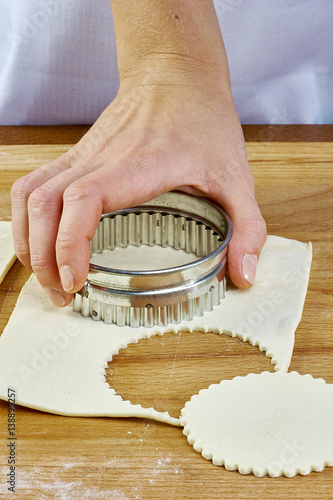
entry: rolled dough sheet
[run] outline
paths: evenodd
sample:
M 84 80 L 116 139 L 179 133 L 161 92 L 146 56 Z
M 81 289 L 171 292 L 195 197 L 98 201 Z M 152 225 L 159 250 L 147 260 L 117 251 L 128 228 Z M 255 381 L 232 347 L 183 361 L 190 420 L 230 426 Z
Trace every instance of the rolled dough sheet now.
M 230 289 L 220 304 L 211 312 L 187 322 L 162 328 L 132 328 L 106 324 L 82 317 L 69 308 L 57 309 L 47 299 L 35 277 L 31 278 L 21 292 L 18 302 L 0 339 L 0 398 L 7 399 L 8 387 L 15 389 L 18 404 L 58 414 L 85 416 L 126 416 L 147 417 L 177 425 L 179 420 L 171 417 L 166 413 L 160 413 L 123 400 L 105 381 L 105 367 L 115 354 L 130 343 L 165 332 L 190 331 L 211 331 L 239 337 L 264 350 L 276 365 L 274 369 L 287 370 L 291 359 L 294 342 L 294 333 L 300 320 L 307 288 L 312 256 L 311 245 L 270 235 L 260 258 L 255 286 L 248 290 Z
M 131 246 L 125 248 L 119 247 L 112 250 L 105 250 L 100 254 L 93 254 L 91 258 L 91 262 L 97 265 L 131 271 L 157 270 L 166 265 L 169 267 L 174 266 L 180 266 L 197 260 L 195 253 L 187 253 L 181 250 L 177 250 L 170 247 L 163 248 L 163 262 L 161 262 L 161 248 L 158 246 L 153 246 L 143 245 L 139 247 Z
M 302 376 L 296 372 L 287 373 L 281 372 L 274 373 L 265 372 L 223 381 L 219 384 L 215 384 L 193 396 L 182 411 L 181 423 L 184 427 L 184 432 L 190 444 L 208 460 L 212 460 L 215 465 L 224 465 L 227 470 L 238 470 L 243 474 L 251 473 L 259 477 L 266 475 L 273 477 L 283 475 L 291 477 L 297 474 L 307 474 L 313 471 L 321 471 L 326 466 L 333 466 L 333 385 L 326 384 L 323 379 L 313 379 L 311 375 Z
M 12 265 L 16 259 L 12 237 L 12 223 L 5 221 L 0 221 L 0 283 L 2 282 L 5 276 Z

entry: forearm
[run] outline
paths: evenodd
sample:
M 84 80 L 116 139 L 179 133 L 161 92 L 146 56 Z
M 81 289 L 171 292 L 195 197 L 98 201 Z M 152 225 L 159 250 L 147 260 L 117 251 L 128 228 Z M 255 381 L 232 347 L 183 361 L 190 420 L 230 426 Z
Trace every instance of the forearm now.
M 180 69 L 176 77 L 178 83 L 182 72 L 185 80 L 189 74 L 194 74 L 200 85 L 200 79 L 207 84 L 213 75 L 217 76 L 222 84 L 229 88 L 229 76 L 227 59 L 220 30 L 212 0 L 111 0 L 117 44 L 118 63 L 121 81 L 127 77 L 134 77 L 147 67 L 156 72 L 166 74 L 172 81 L 173 69 Z

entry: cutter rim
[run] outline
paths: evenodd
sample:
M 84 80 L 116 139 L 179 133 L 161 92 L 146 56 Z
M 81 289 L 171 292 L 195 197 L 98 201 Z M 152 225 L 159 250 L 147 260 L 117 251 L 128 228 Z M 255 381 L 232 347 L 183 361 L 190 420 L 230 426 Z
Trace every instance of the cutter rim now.
M 165 326 L 169 323 L 178 323 L 184 319 L 189 320 L 210 310 L 224 297 L 226 286 L 226 256 L 227 248 L 232 236 L 232 223 L 227 213 L 213 201 L 203 197 L 198 197 L 178 191 L 171 191 L 156 198 L 150 202 L 102 215 L 100 222 L 94 237 L 98 234 L 94 244 L 100 254 L 107 249 L 112 250 L 117 247 L 140 246 L 147 244 L 151 246 L 173 247 L 197 254 L 197 259 L 178 266 L 148 270 L 131 270 L 112 268 L 90 263 L 87 280 L 83 288 L 74 295 L 73 309 L 85 316 L 108 323 L 115 323 L 119 326 Z M 163 216 L 169 216 L 164 221 L 165 236 L 168 240 L 171 233 L 174 245 L 162 243 Z M 181 204 L 191 203 L 194 208 L 193 213 L 178 207 L 175 201 Z M 111 232 L 115 240 L 110 247 L 105 247 L 105 238 L 111 238 Z M 212 215 L 212 220 L 197 214 L 201 210 Z M 135 228 L 134 233 L 128 234 L 131 221 Z M 130 220 L 125 221 L 126 217 L 131 214 L 138 215 Z M 160 280 L 163 276 L 167 279 L 159 289 Z M 135 243 L 130 242 L 134 235 L 138 238 Z M 144 229 L 148 243 L 143 242 Z M 214 221 L 221 222 L 222 227 L 218 227 Z M 168 205 L 170 199 L 176 207 Z M 151 242 L 152 234 L 148 230 L 155 232 Z M 191 226 L 195 234 L 190 234 Z M 217 246 L 210 252 L 212 245 Z M 148 312 L 147 307 L 154 310 Z M 117 246 L 117 236 L 120 242 Z M 103 224 L 107 224 L 105 231 Z M 206 256 L 201 254 L 207 251 Z M 162 199 L 162 204 L 157 202 Z

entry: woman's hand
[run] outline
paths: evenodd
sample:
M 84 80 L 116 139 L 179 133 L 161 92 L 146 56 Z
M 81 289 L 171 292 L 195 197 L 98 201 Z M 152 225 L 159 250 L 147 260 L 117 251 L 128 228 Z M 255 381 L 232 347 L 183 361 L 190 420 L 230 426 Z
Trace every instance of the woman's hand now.
M 228 212 L 233 222 L 234 232 L 229 248 L 229 275 L 238 287 L 249 287 L 254 281 L 256 260 L 265 241 L 266 234 L 265 225 L 255 200 L 253 179 L 248 165 L 242 132 L 230 95 L 219 94 L 184 84 L 176 88 L 158 84 L 148 72 L 145 83 L 139 85 L 133 81 L 126 81 L 115 99 L 80 142 L 66 154 L 17 181 L 12 189 L 13 232 L 16 253 L 21 262 L 33 271 L 55 305 L 61 306 L 70 303 L 71 294 L 82 287 L 87 276 L 90 257 L 89 245 L 102 214 L 148 201 L 162 193 L 174 189 L 211 198 Z
M 147 13 L 140 10 L 133 21 L 133 8 L 147 0 L 121 2 L 115 1 L 114 12 L 121 83 L 117 97 L 108 107 L 80 142 L 63 156 L 15 182 L 12 189 L 12 214 L 15 251 L 21 262 L 33 271 L 55 305 L 62 306 L 69 304 L 73 293 L 83 286 L 88 272 L 90 256 L 90 243 L 102 214 L 149 201 L 160 194 L 174 189 L 211 198 L 226 210 L 232 219 L 234 230 L 228 253 L 228 268 L 231 279 L 238 287 L 249 288 L 254 281 L 257 260 L 266 238 L 266 227 L 255 199 L 253 178 L 248 165 L 243 135 L 231 95 L 227 65 L 222 38 L 215 18 L 211 0 L 188 4 L 190 15 L 181 25 L 187 0 L 180 4 L 174 0 L 149 0 L 150 7 L 155 3 L 158 15 L 147 20 Z M 154 42 L 155 50 L 151 52 L 152 38 L 157 34 L 155 23 L 164 25 L 164 38 L 171 37 L 174 42 L 169 44 L 159 35 Z M 204 25 L 203 32 L 191 37 L 196 27 L 197 17 Z M 169 4 L 177 8 L 177 14 L 168 15 L 164 12 Z M 142 13 L 144 22 L 153 25 L 143 30 L 138 18 Z M 126 4 L 133 7 L 130 16 L 126 16 Z M 138 48 L 128 47 L 133 37 Z

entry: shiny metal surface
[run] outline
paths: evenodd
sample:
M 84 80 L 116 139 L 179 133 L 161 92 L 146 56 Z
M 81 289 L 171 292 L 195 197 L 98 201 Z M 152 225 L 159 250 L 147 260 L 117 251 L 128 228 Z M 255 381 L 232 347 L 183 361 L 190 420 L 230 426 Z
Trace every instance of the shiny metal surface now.
M 196 254 L 198 259 L 190 263 L 176 267 L 149 271 L 127 271 L 99 266 L 91 264 L 85 286 L 74 296 L 73 309 L 85 316 L 90 316 L 94 319 L 123 326 L 128 325 L 133 327 L 158 325 L 162 326 L 190 319 L 212 309 L 224 297 L 225 291 L 226 258 L 227 248 L 232 232 L 231 222 L 227 214 L 214 203 L 204 198 L 191 196 L 181 192 L 174 191 L 162 195 L 148 203 L 135 207 L 103 215 L 91 243 L 91 253 L 101 253 L 106 249 L 113 250 L 117 247 L 138 246 L 143 245 L 169 247 Z

